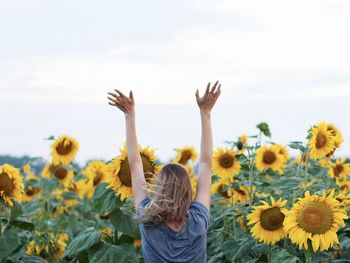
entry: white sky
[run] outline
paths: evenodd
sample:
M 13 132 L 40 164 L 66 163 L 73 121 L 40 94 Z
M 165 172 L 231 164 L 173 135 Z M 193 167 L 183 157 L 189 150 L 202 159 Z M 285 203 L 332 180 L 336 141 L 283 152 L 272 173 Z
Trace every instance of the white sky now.
M 80 140 L 81 149 L 76 159 L 81 163 L 91 158 L 111 158 L 117 154 L 117 147 L 122 146 L 125 135 L 122 114 L 107 104 L 106 93 L 115 88 L 127 91 L 133 89 L 137 105 L 137 121 L 140 144 L 159 147 L 157 154 L 163 159 L 170 159 L 174 154 L 173 148 L 189 144 L 199 147 L 199 117 L 194 98 L 195 89 L 204 90 L 207 82 L 219 79 L 222 83 L 222 95 L 213 114 L 214 146 L 223 145 L 224 140 L 234 139 L 243 133 L 253 134 L 257 123 L 267 121 L 271 125 L 274 141 L 284 143 L 294 140 L 304 140 L 309 126 L 321 120 L 333 122 L 343 133 L 346 140 L 337 156 L 350 155 L 350 125 L 348 118 L 350 107 L 350 36 L 349 32 L 350 16 L 350 1 L 238 1 L 226 0 L 184 1 L 151 1 L 13 0 L 1 0 L 0 5 L 0 115 L 2 121 L 0 147 L 0 153 L 17 155 L 28 154 L 49 158 L 49 143 L 41 139 L 50 135 L 68 134 Z

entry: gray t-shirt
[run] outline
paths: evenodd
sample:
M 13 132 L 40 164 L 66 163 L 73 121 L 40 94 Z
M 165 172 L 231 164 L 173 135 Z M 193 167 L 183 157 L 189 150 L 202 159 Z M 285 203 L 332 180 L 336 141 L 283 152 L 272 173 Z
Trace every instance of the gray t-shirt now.
M 144 257 L 145 263 L 171 263 L 179 262 L 184 263 L 188 262 L 195 263 L 202 263 L 207 262 L 207 254 L 206 250 L 207 246 L 207 231 L 212 219 L 208 210 L 204 205 L 197 201 L 193 201 L 189 209 L 189 216 L 186 225 L 178 232 L 172 229 L 164 223 L 151 225 L 139 224 L 139 229 L 141 233 L 142 249 Z M 150 198 L 145 198 L 140 202 L 140 206 L 145 207 L 150 202 Z M 136 211 L 136 215 L 142 218 L 142 213 L 140 207 Z

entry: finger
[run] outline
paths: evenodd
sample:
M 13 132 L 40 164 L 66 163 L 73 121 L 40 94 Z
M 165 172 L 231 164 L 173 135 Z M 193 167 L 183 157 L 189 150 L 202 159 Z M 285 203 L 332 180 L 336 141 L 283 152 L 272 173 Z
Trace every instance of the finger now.
M 114 97 L 116 98 L 120 97 L 118 95 L 114 93 L 108 92 L 109 95 Z
M 106 97 L 113 102 L 116 102 L 116 98 L 112 97 L 114 98 L 110 97 Z
M 215 93 L 215 96 L 219 96 L 219 95 L 221 92 L 221 84 L 219 84 L 217 89 Z
M 125 97 L 126 97 L 122 92 L 116 89 L 115 90 L 120 96 L 124 98 Z
M 134 100 L 133 93 L 131 90 L 129 94 L 130 99 L 132 99 L 132 102 Z
M 204 95 L 207 95 L 209 93 L 210 83 L 210 81 L 208 84 Z
M 220 81 L 216 81 L 210 92 L 210 93 L 214 93 L 215 89 L 216 89 L 217 85 L 219 82 Z
M 199 100 L 199 92 L 197 88 L 195 95 L 197 100 Z

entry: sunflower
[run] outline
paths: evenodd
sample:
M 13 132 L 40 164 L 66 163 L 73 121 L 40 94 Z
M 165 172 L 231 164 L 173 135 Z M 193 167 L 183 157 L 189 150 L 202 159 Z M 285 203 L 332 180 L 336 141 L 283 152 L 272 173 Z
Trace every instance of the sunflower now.
M 334 139 L 334 133 L 330 130 L 328 130 L 327 124 L 324 122 L 320 122 L 320 123 L 311 128 L 310 132 L 309 133 L 310 139 L 308 143 L 310 152 L 310 157 L 313 159 L 319 159 L 334 151 L 335 150 Z
M 42 176 L 46 178 L 57 178 L 61 184 L 65 186 L 65 187 L 69 186 L 74 176 L 74 175 L 73 171 L 68 168 L 67 166 L 61 165 L 56 165 L 52 163 L 47 163 L 42 171 Z
M 348 211 L 350 207 L 350 193 L 347 191 L 340 191 L 336 197 L 335 198 L 336 200 L 340 202 L 341 206 L 345 208 L 344 209 Z
M 194 147 L 188 146 L 184 146 L 186 147 L 176 149 L 177 153 L 177 155 L 174 161 L 173 162 L 182 164 L 182 165 L 186 166 L 186 165 L 190 159 L 193 163 L 198 158 L 198 154 L 195 149 Z
M 51 233 L 44 235 L 44 234 L 37 231 L 35 231 L 35 239 L 32 240 L 27 244 L 26 249 L 26 254 L 39 256 L 47 260 L 49 260 L 51 255 L 52 256 L 53 256 L 55 260 L 60 260 L 65 250 L 66 246 L 66 242 L 63 235 L 59 235 Z M 47 241 L 49 241 L 49 244 L 47 244 Z
M 286 156 L 280 153 L 281 149 L 281 147 L 277 145 L 265 145 L 261 147 L 256 151 L 256 166 L 259 171 L 263 171 L 269 169 L 269 168 L 274 171 L 279 172 L 277 173 L 282 174 L 284 169 L 286 166 Z
M 22 197 L 22 202 L 26 202 L 30 201 L 34 199 L 42 194 L 42 189 L 38 186 L 39 178 L 35 175 L 32 173 L 30 173 L 30 174 L 26 176 L 26 182 L 35 182 L 35 184 L 26 185 L 24 189 L 24 193 Z
M 247 186 L 241 185 L 241 186 L 233 188 L 233 203 L 236 204 L 241 203 L 245 203 L 249 202 L 249 190 Z
M 228 202 L 231 196 L 231 192 L 229 188 L 230 183 L 229 180 L 225 179 L 227 180 L 220 180 L 216 182 L 212 183 L 211 188 L 211 193 L 214 194 L 218 194 L 226 199 Z M 219 203 L 223 203 L 226 201 L 224 200 L 220 200 Z
M 190 165 L 188 164 L 184 166 L 186 169 L 189 175 L 189 176 L 193 176 L 194 174 L 194 168 Z
M 93 161 L 88 163 L 87 167 L 81 172 L 88 177 L 88 182 L 86 183 L 86 187 L 89 188 L 88 195 L 89 198 L 91 198 L 97 185 L 102 182 L 109 182 L 109 177 L 108 179 L 109 174 L 107 169 L 107 165 L 102 161 Z
M 132 196 L 132 185 L 131 174 L 127 154 L 126 145 L 124 145 L 124 149 L 120 149 L 121 156 L 115 158 L 107 165 L 107 169 L 109 173 L 109 184 L 108 188 L 111 188 L 115 191 L 122 201 L 126 198 Z M 150 182 L 158 173 L 162 166 L 155 164 L 156 160 L 154 153 L 155 150 L 148 147 L 143 148 L 139 145 L 139 149 L 141 157 L 146 181 Z
M 311 196 L 309 191 L 305 192 L 305 198 L 299 198 L 299 201 L 293 205 L 292 209 L 286 214 L 286 218 L 284 222 L 284 229 L 293 243 L 299 245 L 299 249 L 303 248 L 308 249 L 308 240 L 311 240 L 313 251 L 322 250 L 320 251 L 326 250 L 335 244 L 339 244 L 339 241 L 336 233 L 339 227 L 344 226 L 344 219 L 348 218 L 345 210 L 341 207 L 341 203 L 334 198 L 334 190 L 327 196 L 325 192 L 320 196 L 315 194 Z
M 339 187 L 341 191 L 350 191 L 350 181 L 346 178 L 336 178 L 336 183 Z
M 51 146 L 51 152 L 52 160 L 53 164 L 57 165 L 61 163 L 62 164 L 68 164 L 72 161 L 73 161 L 79 148 L 79 144 L 77 140 L 72 137 L 66 136 L 68 135 L 64 135 L 55 140 Z
M 247 216 L 248 222 L 247 226 L 254 225 L 251 229 L 252 236 L 260 242 L 262 242 L 268 245 L 272 245 L 274 244 L 286 236 L 286 234 L 283 228 L 283 223 L 285 219 L 285 215 L 287 211 L 284 207 L 287 201 L 281 198 L 276 202 L 274 198 L 270 195 L 271 202 L 271 206 L 266 202 L 261 200 L 262 205 L 257 206 L 253 206 L 253 211 Z
M 7 164 L 3 164 L 5 165 L 0 166 L 0 195 L 5 202 L 6 203 L 10 206 L 12 207 L 13 205 L 13 201 L 12 203 L 11 197 L 16 201 L 20 201 L 22 197 L 23 193 L 23 180 L 18 168 L 15 168 L 14 166 Z
M 223 179 L 227 179 L 236 175 L 240 173 L 241 166 L 239 162 L 236 157 L 236 153 L 232 150 L 227 148 L 224 149 L 220 147 L 218 147 L 215 151 L 213 156 L 212 165 L 213 172 L 218 176 Z
M 334 137 L 333 139 L 334 143 L 334 145 L 335 149 L 327 154 L 327 157 L 331 157 L 334 153 L 335 150 L 340 148 L 340 147 L 344 140 L 342 134 L 332 123 L 328 123 L 327 126 L 327 130 L 331 132 Z
M 344 163 L 346 162 L 345 158 L 341 158 L 343 159 L 337 159 L 335 163 L 331 163 L 330 165 L 329 172 L 329 176 L 339 178 L 343 177 L 347 177 L 350 173 L 350 164 L 348 163 Z

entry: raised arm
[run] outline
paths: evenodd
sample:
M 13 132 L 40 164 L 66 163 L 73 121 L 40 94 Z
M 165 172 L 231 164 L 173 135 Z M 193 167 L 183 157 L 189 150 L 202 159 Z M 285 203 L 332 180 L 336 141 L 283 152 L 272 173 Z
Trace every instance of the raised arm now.
M 199 97 L 198 88 L 196 92 L 196 97 L 197 103 L 200 109 L 201 123 L 201 143 L 200 150 L 199 167 L 197 189 L 195 199 L 204 205 L 210 210 L 211 194 L 211 181 L 212 171 L 211 173 L 212 153 L 213 149 L 212 142 L 211 113 L 211 111 L 215 103 L 221 92 L 221 84 L 217 81 L 211 89 L 210 87 L 210 83 L 208 83 L 207 88 L 203 97 Z
M 132 91 L 130 91 L 129 97 L 124 95 L 123 93 L 116 89 L 115 92 L 109 92 L 109 104 L 117 107 L 124 112 L 125 117 L 126 129 L 126 144 L 128 156 L 128 160 L 131 174 L 132 189 L 134 200 L 135 207 L 137 206 L 141 200 L 146 197 L 145 183 L 146 185 L 143 169 L 142 160 L 138 149 L 138 145 L 136 133 L 134 99 Z

